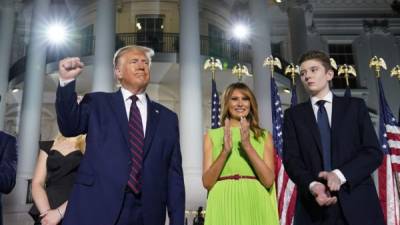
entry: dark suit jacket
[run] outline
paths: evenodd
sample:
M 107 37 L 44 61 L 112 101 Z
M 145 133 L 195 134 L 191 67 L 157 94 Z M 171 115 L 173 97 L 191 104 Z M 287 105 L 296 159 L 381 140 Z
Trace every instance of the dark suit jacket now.
M 63 87 L 59 87 L 57 91 L 56 107 L 59 128 L 64 136 L 75 136 L 79 134 L 87 133 L 85 154 L 82 159 L 73 189 L 69 199 L 67 210 L 63 221 L 63 225 L 114 225 L 121 209 L 130 170 L 130 154 L 128 148 L 128 120 L 121 91 L 113 93 L 96 93 L 86 94 L 79 106 L 76 102 L 75 81 Z M 143 218 L 144 225 L 164 225 L 167 207 L 171 225 L 183 225 L 184 221 L 185 199 L 184 186 L 179 139 L 178 122 L 176 114 L 164 107 L 148 99 L 148 114 L 144 148 L 144 160 L 142 170 L 142 191 L 141 195 Z
M 1 131 L 0 132 L 0 199 L 2 194 L 7 194 L 11 192 L 15 185 L 16 181 L 17 154 L 16 143 L 16 139 L 12 136 Z M 0 225 L 2 225 L 2 212 L 1 214 L 2 209 L 1 200 L 0 203 Z
M 380 149 L 376 134 L 372 125 L 367 108 L 363 100 L 356 98 L 347 98 L 334 96 L 332 108 L 331 135 L 331 148 L 332 168 L 340 170 L 348 181 L 342 186 L 338 194 L 338 202 L 349 225 L 374 225 L 383 224 L 383 215 L 379 203 L 376 190 L 370 174 L 381 164 L 383 155 Z M 297 186 L 299 193 L 297 201 L 303 207 L 296 207 L 295 221 L 299 224 L 318 224 L 322 219 L 323 212 L 327 207 L 319 207 L 309 190 L 310 183 L 317 180 L 319 172 L 323 171 L 322 150 L 319 131 L 310 101 L 291 107 L 285 112 L 283 137 L 284 141 L 283 154 L 283 160 L 287 173 Z

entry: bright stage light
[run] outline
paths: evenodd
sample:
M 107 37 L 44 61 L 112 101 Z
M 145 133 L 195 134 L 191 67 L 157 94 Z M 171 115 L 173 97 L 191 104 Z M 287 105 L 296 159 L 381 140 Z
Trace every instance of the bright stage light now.
M 50 24 L 46 32 L 47 39 L 50 43 L 57 44 L 61 44 L 65 42 L 67 38 L 67 29 L 65 25 L 60 23 L 53 23 L 55 24 Z
M 246 39 L 248 37 L 249 33 L 249 28 L 246 26 L 242 24 L 238 24 L 236 25 L 235 25 L 233 29 L 233 33 L 236 38 L 241 39 L 239 40 Z

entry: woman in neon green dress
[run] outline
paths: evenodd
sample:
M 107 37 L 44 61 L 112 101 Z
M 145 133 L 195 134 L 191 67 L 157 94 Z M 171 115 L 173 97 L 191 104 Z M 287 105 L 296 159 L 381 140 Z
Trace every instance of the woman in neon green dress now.
M 204 144 L 203 167 L 203 185 L 209 192 L 205 220 L 205 225 L 278 225 L 279 223 L 274 182 L 275 177 L 274 170 L 274 158 L 273 143 L 271 135 L 259 126 L 257 103 L 253 93 L 244 83 L 233 83 L 224 91 L 224 103 L 221 120 L 223 127 L 211 130 L 205 135 Z

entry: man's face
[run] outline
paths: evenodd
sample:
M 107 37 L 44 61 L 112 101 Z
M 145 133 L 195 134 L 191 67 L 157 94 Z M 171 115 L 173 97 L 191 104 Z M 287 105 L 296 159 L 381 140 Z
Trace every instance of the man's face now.
M 124 53 L 119 59 L 117 65 L 115 69 L 115 73 L 122 86 L 133 93 L 139 93 L 143 92 L 146 88 L 149 82 L 150 78 L 150 74 L 149 61 L 144 52 L 136 50 L 132 50 Z
M 320 97 L 324 97 L 329 91 L 329 82 L 333 77 L 333 70 L 326 70 L 320 61 L 313 59 L 302 62 L 300 69 L 300 74 L 301 80 L 304 86 L 309 93 L 313 96 Z

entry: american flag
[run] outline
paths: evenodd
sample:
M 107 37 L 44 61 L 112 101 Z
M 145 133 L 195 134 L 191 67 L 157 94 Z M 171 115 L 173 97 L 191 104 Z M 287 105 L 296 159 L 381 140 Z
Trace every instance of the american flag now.
M 400 128 L 386 101 L 380 78 L 378 78 L 379 94 L 379 108 L 380 106 L 379 129 L 381 148 L 384 154 L 384 158 L 381 165 L 378 169 L 378 191 L 381 205 L 387 225 L 400 225 L 399 212 L 399 190 L 397 185 L 398 181 L 398 177 L 400 170 Z
M 288 225 L 293 224 L 293 219 L 295 207 L 297 192 L 295 188 L 295 184 L 290 180 L 285 170 L 282 160 L 283 139 L 282 137 L 283 115 L 280 98 L 275 80 L 271 75 L 271 105 L 272 113 L 273 135 L 274 146 L 276 151 L 276 183 L 278 203 L 278 209 L 280 221 L 280 225 Z M 293 97 L 296 92 L 292 90 L 292 105 L 297 103 L 297 97 Z
M 220 126 L 220 104 L 219 97 L 217 89 L 215 80 L 213 78 L 212 81 L 212 86 L 211 105 L 211 127 L 212 129 L 221 127 Z

